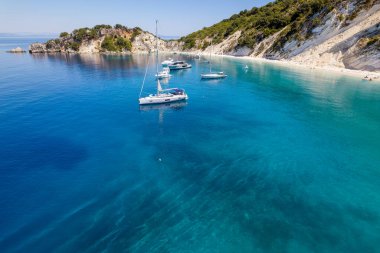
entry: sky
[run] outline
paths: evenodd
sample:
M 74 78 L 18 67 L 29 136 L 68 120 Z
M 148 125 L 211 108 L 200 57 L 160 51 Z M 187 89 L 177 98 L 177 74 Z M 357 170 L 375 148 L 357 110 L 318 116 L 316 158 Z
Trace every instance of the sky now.
M 133 27 L 138 26 L 147 31 L 154 32 L 155 28 L 155 20 L 159 19 L 159 34 L 167 36 L 183 36 L 207 26 L 209 26 L 245 9 L 250 9 L 255 6 L 261 6 L 271 1 L 268 0 L 177 0 L 94 0 L 90 1 L 76 0 L 53 1 L 41 0 L 0 0 L 0 33 L 9 33 L 56 34 L 65 31 L 70 32 L 74 29 L 82 27 L 92 27 L 98 24 L 108 24 L 113 25 L 119 23 L 128 27 Z

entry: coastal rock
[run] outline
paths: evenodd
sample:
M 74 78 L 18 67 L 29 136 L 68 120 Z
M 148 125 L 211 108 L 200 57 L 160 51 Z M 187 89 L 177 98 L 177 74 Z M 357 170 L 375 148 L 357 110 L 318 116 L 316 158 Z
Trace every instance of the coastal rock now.
M 47 52 L 46 45 L 45 43 L 34 43 L 29 46 L 29 52 L 32 53 L 43 53 Z
M 26 51 L 19 47 L 17 47 L 8 51 L 6 52 L 13 53 L 25 53 Z

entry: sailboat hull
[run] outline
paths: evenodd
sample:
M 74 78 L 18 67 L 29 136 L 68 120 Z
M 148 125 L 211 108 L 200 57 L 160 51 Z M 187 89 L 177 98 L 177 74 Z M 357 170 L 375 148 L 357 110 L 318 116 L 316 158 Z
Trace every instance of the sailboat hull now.
M 178 95 L 166 94 L 160 94 L 158 95 L 151 95 L 147 97 L 144 97 L 139 99 L 139 103 L 140 105 L 157 104 L 169 103 L 179 101 L 187 100 L 188 98 L 187 94 Z
M 221 79 L 227 77 L 227 75 L 218 73 L 211 73 L 207 74 L 201 74 L 201 78 L 204 79 Z

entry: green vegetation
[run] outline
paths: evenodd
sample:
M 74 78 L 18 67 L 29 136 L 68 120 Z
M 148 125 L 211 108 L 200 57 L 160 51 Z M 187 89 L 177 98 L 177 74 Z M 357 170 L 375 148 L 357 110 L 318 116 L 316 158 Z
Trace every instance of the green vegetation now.
M 372 45 L 376 45 L 376 47 L 379 51 L 380 49 L 380 34 L 377 35 L 370 38 L 369 37 L 366 43 L 366 47 L 368 47 Z
M 376 0 L 359 0 L 357 6 L 355 9 L 347 18 L 347 20 L 352 20 L 356 18 L 360 11 L 364 10 L 368 10 L 369 8 L 373 6 Z
M 62 38 L 67 37 L 70 35 L 66 32 L 62 32 L 62 34 L 61 32 L 59 37 Z
M 129 39 L 133 42 L 137 36 L 141 34 L 142 30 L 141 28 L 137 27 L 135 28 L 133 28 L 133 33 L 132 31 L 131 39 Z
M 210 27 L 204 28 L 180 39 L 184 44 L 184 49 L 189 49 L 200 46 L 196 44 L 208 38 L 214 44 L 220 43 L 224 39 L 238 31 L 242 32 L 238 42 L 239 46 L 247 46 L 252 48 L 258 43 L 269 36 L 283 29 L 282 34 L 285 39 L 276 42 L 276 46 L 280 46 L 291 37 L 304 39 L 310 34 L 302 34 L 302 28 L 306 23 L 312 28 L 319 25 L 323 16 L 328 13 L 344 0 L 278 0 L 259 8 L 254 7 L 250 10 L 245 10 L 226 19 Z M 372 0 L 363 0 L 366 1 L 374 1 Z
M 75 51 L 79 51 L 80 45 L 79 43 L 74 41 L 75 42 L 70 42 L 68 46 L 68 48 L 69 48 Z
M 114 37 L 110 36 L 106 36 L 101 45 L 102 49 L 106 51 L 113 52 L 121 52 L 124 50 L 130 51 L 132 49 L 132 45 L 130 41 L 129 40 L 122 37 L 118 37 L 116 36 Z
M 118 50 L 115 44 L 114 39 L 110 36 L 106 36 L 101 45 L 102 49 L 113 52 Z
M 57 44 L 56 41 L 58 40 L 51 39 L 50 41 L 49 39 L 46 43 L 46 47 L 47 49 L 51 49 L 55 48 Z M 59 43 L 59 40 L 58 41 Z
M 113 27 L 109 25 L 101 24 L 102 25 L 97 25 L 92 28 L 87 27 L 76 29 L 70 34 L 66 32 L 62 32 L 60 35 L 60 39 L 51 40 L 46 43 L 48 49 L 58 48 L 63 46 L 67 49 L 78 51 L 81 45 L 84 41 L 88 41 L 96 39 L 100 39 L 101 37 L 106 36 L 100 47 L 105 51 L 116 52 L 131 51 L 132 47 L 131 41 L 133 39 L 143 31 L 139 28 L 128 29 L 127 27 L 120 24 L 117 24 Z M 131 36 L 131 40 L 127 39 Z
M 76 29 L 72 32 L 72 36 L 75 42 L 81 43 L 81 42 L 85 40 L 98 39 L 101 37 L 101 33 L 102 29 L 112 29 L 113 27 L 109 25 L 105 25 L 104 24 L 100 25 L 97 25 L 92 28 L 88 28 L 88 27 Z
M 128 28 L 127 27 L 120 24 L 116 24 L 114 27 L 115 29 L 128 30 Z

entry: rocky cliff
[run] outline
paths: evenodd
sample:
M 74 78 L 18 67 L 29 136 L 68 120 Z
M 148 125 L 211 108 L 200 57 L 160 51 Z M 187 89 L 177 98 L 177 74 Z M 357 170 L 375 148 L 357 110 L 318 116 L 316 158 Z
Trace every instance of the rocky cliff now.
M 278 0 L 263 7 L 241 12 L 213 26 L 208 27 L 180 39 L 183 50 L 197 53 L 211 51 L 216 54 L 257 57 L 280 60 L 288 60 L 314 66 L 325 66 L 342 67 L 361 70 L 380 71 L 380 0 L 333 0 L 329 1 L 321 0 Z

